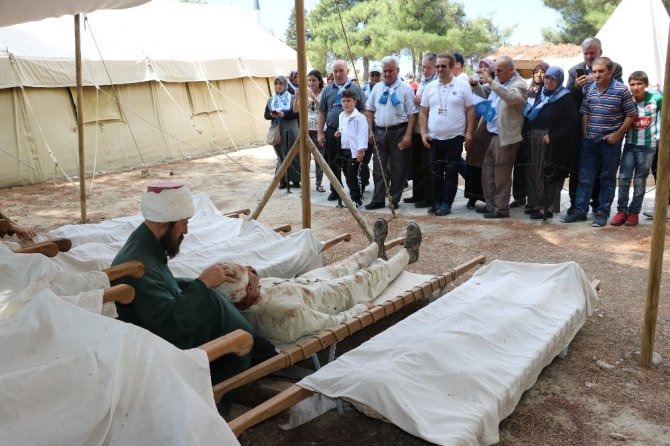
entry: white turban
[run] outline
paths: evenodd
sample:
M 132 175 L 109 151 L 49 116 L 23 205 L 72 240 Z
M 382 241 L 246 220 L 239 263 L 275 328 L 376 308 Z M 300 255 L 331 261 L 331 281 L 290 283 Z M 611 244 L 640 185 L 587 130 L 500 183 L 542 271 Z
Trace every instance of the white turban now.
M 141 203 L 141 211 L 145 220 L 158 223 L 169 223 L 191 218 L 195 213 L 192 194 L 186 186 L 180 183 L 170 182 L 161 182 L 148 185 L 147 191 L 143 193 Z

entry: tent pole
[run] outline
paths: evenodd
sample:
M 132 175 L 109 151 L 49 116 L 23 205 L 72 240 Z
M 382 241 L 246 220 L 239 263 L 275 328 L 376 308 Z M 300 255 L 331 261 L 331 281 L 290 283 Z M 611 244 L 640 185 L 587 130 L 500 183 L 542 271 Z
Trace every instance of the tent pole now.
M 651 368 L 654 348 L 658 305 L 660 292 L 660 284 L 662 272 L 668 203 L 670 192 L 670 147 L 670 139 L 667 131 L 661 131 L 660 142 L 658 149 L 657 181 L 652 228 L 652 235 L 648 274 L 648 278 L 643 327 L 642 332 L 639 365 L 646 368 Z M 661 123 L 670 123 L 670 90 L 667 85 L 670 77 L 670 34 L 669 36 L 668 52 L 666 56 L 665 74 L 663 92 L 663 105 L 661 115 Z
M 301 193 L 302 203 L 302 224 L 303 228 L 311 228 L 310 176 L 310 153 L 306 145 L 306 140 L 309 136 L 308 131 L 308 118 L 307 105 L 308 101 L 307 88 L 307 71 L 305 29 L 304 4 L 304 0 L 295 0 L 296 26 L 298 66 L 298 80 L 299 88 L 304 93 L 299 95 L 300 164 L 301 168 L 301 183 L 302 189 Z
M 76 72 L 77 102 L 77 120 L 78 138 L 79 160 L 80 192 L 81 221 L 83 224 L 87 223 L 86 198 L 85 179 L 84 139 L 83 112 L 83 97 L 82 76 L 81 53 L 80 28 L 80 18 L 81 14 L 74 15 L 75 23 L 75 50 Z

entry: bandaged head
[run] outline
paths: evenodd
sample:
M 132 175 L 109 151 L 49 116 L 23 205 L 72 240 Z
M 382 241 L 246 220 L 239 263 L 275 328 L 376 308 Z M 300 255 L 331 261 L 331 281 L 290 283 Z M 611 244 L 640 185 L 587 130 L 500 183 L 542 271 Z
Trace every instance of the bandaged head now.
M 247 296 L 247 287 L 249 283 L 249 273 L 247 268 L 239 264 L 231 263 L 224 263 L 223 265 L 233 271 L 234 275 L 234 280 L 231 282 L 224 282 L 216 288 L 216 289 L 233 303 L 238 303 Z
M 156 182 L 148 185 L 147 190 L 142 196 L 141 205 L 141 211 L 145 220 L 158 223 L 165 223 L 174 222 L 190 218 L 194 215 L 193 196 L 187 187 L 181 183 L 173 182 Z

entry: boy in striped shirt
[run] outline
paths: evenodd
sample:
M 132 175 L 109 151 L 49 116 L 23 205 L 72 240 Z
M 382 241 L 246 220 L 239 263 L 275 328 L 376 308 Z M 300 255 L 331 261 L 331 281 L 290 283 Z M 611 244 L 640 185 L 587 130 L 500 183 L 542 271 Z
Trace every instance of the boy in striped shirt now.
M 647 179 L 660 136 L 660 115 L 662 103 L 662 97 L 659 93 L 647 91 L 649 83 L 647 74 L 642 71 L 635 71 L 629 76 L 628 83 L 637 107 L 637 115 L 626 135 L 625 144 L 620 164 L 617 213 L 610 223 L 613 227 L 623 225 L 634 226 L 638 224 L 638 217 L 646 190 Z M 629 193 L 631 178 L 634 178 L 634 188 L 633 197 L 629 205 Z

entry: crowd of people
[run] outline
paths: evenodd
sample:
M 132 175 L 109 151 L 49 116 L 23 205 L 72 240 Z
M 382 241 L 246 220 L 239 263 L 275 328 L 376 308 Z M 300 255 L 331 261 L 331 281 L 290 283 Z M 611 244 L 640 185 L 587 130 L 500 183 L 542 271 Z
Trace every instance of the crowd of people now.
M 528 81 L 519 75 L 512 57 L 483 58 L 470 75 L 466 74 L 464 56 L 456 53 L 426 53 L 422 59 L 422 77 L 417 83 L 411 75 L 401 79 L 399 60 L 391 55 L 383 58 L 380 65 L 370 67 L 368 82 L 360 86 L 356 77 L 350 78 L 346 61 L 335 60 L 325 82 L 319 70 L 309 72 L 307 89 L 296 88 L 297 73 L 292 72 L 293 82 L 279 75 L 275 80 L 275 93 L 267 102 L 265 118 L 282 127 L 282 142 L 274 147 L 280 164 L 297 137 L 298 98 L 303 89 L 308 96 L 309 134 L 338 180 L 344 175 L 353 204 L 372 210 L 409 204 L 440 217 L 450 214 L 458 189 L 458 176 L 463 176 L 466 207 L 490 219 L 509 218 L 511 208 L 523 206 L 530 219 L 546 219 L 560 213 L 562 187 L 568 178 L 570 205 L 561 220 L 567 223 L 585 221 L 590 207 L 593 212 L 593 226 L 601 227 L 607 223 L 618 183 L 618 204 L 611 225 L 637 225 L 649 173 L 656 175 L 657 147 L 660 134 L 661 94 L 649 88 L 649 78 L 643 71 L 633 71 L 624 85 L 621 66 L 603 55 L 601 40 L 590 36 L 580 44 L 584 60 L 565 74 L 562 68 L 539 61 Z M 373 192 L 369 203 L 363 204 L 363 194 L 370 180 L 369 162 L 372 161 Z M 299 185 L 299 161 L 294 162 L 286 181 Z M 322 183 L 323 173 L 317 165 L 316 190 L 326 192 Z M 328 200 L 342 202 L 332 184 Z M 411 196 L 401 197 L 412 180 Z M 631 181 L 634 191 L 629 201 Z

